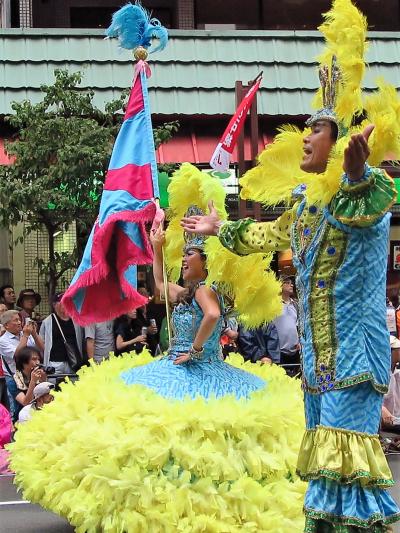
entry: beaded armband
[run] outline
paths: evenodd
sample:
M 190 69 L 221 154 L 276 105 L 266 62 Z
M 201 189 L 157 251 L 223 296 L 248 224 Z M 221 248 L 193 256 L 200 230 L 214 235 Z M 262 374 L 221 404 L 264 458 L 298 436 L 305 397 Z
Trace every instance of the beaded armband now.
M 201 360 L 203 357 L 204 351 L 204 347 L 200 350 L 196 350 L 192 345 L 188 352 L 190 360 Z

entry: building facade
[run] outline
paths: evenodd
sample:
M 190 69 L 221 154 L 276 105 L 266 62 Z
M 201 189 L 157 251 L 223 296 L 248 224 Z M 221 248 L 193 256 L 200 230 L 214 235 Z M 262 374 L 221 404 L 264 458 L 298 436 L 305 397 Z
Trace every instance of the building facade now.
M 288 122 L 301 124 L 311 111 L 310 104 L 318 84 L 316 57 L 322 49 L 322 38 L 315 29 L 321 21 L 321 13 L 329 8 L 330 0 L 313 0 L 311 10 L 309 0 L 282 0 L 278 3 L 267 0 L 249 0 L 245 3 L 234 0 L 219 3 L 212 0 L 146 0 L 142 3 L 171 28 L 169 45 L 165 51 L 149 56 L 152 75 L 148 83 L 154 124 L 175 119 L 179 120 L 181 130 L 173 139 L 158 150 L 159 163 L 175 163 L 189 161 L 207 169 L 210 157 L 235 107 L 235 83 L 239 80 L 246 84 L 263 71 L 263 81 L 258 97 L 259 150 L 272 139 L 279 125 Z M 119 48 L 114 41 L 104 39 L 104 27 L 108 26 L 112 12 L 121 6 L 114 0 L 18 0 L 0 0 L 2 29 L 0 35 L 0 163 L 8 162 L 2 143 L 11 133 L 4 122 L 4 116 L 11 112 L 11 102 L 26 99 L 36 102 L 41 98 L 40 85 L 52 83 L 54 69 L 59 68 L 84 72 L 82 89 L 95 89 L 95 105 L 102 107 L 130 85 L 132 77 L 132 54 Z M 374 30 L 369 33 L 370 44 L 367 57 L 369 65 L 364 84 L 366 92 L 376 88 L 376 79 L 382 76 L 400 89 L 400 48 L 399 19 L 400 0 L 359 0 L 358 6 L 365 11 Z M 7 246 L 0 246 L 0 273 L 4 279 L 10 276 L 12 263 Z M 29 280 L 26 264 L 23 270 L 13 261 L 17 290 Z M 397 210 L 395 205 L 392 232 L 392 241 L 400 241 Z M 245 159 L 252 165 L 248 130 L 245 137 Z M 15 258 L 25 256 L 14 249 Z M 238 162 L 236 152 L 232 163 Z

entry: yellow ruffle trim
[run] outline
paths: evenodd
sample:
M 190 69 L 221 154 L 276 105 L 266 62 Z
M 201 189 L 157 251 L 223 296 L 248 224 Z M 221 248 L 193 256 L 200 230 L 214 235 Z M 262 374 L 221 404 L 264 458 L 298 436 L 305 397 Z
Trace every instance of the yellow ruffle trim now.
M 235 366 L 254 373 L 267 381 L 267 387 L 251 395 L 250 399 L 236 400 L 231 397 L 174 401 L 165 399 L 142 385 L 127 386 L 120 378 L 121 372 L 154 360 L 146 353 L 140 356 L 114 357 L 98 366 L 82 369 L 79 382 L 64 384 L 61 392 L 55 394 L 55 400 L 18 429 L 15 442 L 10 446 L 12 467 L 16 472 L 16 482 L 23 491 L 24 497 L 67 518 L 79 533 L 173 533 L 245 533 L 273 532 L 292 533 L 304 529 L 302 509 L 306 486 L 295 474 L 295 466 L 304 426 L 302 394 L 299 381 L 288 378 L 281 368 L 244 363 L 239 356 L 229 360 Z
M 371 486 L 386 487 L 394 484 L 391 473 L 379 441 L 378 435 L 373 435 L 323 426 L 317 426 L 316 430 L 307 430 L 303 438 L 297 466 L 297 473 L 304 481 L 324 477 L 343 483 L 351 483 L 357 480 L 364 486 Z

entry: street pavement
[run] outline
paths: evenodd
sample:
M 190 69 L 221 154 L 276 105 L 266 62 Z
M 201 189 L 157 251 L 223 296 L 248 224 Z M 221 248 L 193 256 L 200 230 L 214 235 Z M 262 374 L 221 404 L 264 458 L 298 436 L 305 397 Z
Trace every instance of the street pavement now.
M 20 494 L 18 494 L 15 487 L 12 483 L 12 476 L 0 476 L 0 533 L 73 533 L 74 529 L 69 525 L 67 521 L 52 513 L 44 511 L 40 506 L 34 505 L 23 501 Z
M 43 510 L 40 506 L 34 505 L 24 501 L 12 483 L 12 476 L 0 476 L 0 533 L 73 533 L 74 529 L 69 525 L 67 521 L 50 512 Z M 400 506 L 400 455 L 389 455 L 388 460 L 392 470 L 394 478 L 398 484 L 392 488 L 391 493 Z M 394 525 L 394 533 L 400 533 L 400 526 Z

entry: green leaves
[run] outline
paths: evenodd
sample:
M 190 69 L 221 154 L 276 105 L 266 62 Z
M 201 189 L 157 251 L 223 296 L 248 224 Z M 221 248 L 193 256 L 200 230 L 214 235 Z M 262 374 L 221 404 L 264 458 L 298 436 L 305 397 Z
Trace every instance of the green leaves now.
M 17 137 L 11 142 L 6 143 L 6 149 L 9 155 L 15 157 L 15 163 L 9 166 L 0 166 L 0 225 L 11 226 L 23 221 L 29 221 L 28 231 L 46 229 L 49 241 L 49 258 L 36 258 L 36 264 L 45 276 L 52 291 L 65 272 L 77 266 L 79 259 L 77 249 L 67 252 L 60 252 L 54 249 L 54 233 L 76 222 L 80 246 L 84 239 L 84 235 L 90 230 L 97 215 L 104 180 L 116 135 L 120 126 L 130 90 L 124 91 L 119 98 L 107 103 L 104 112 L 93 105 L 94 91 L 81 89 L 82 73 L 58 69 L 54 71 L 55 79 L 53 85 L 41 85 L 43 96 L 41 103 L 33 104 L 29 101 L 13 102 L 12 107 L 14 113 L 5 118 L 18 132 Z M 154 134 L 156 147 L 170 139 L 180 125 L 175 121 L 156 128 Z

